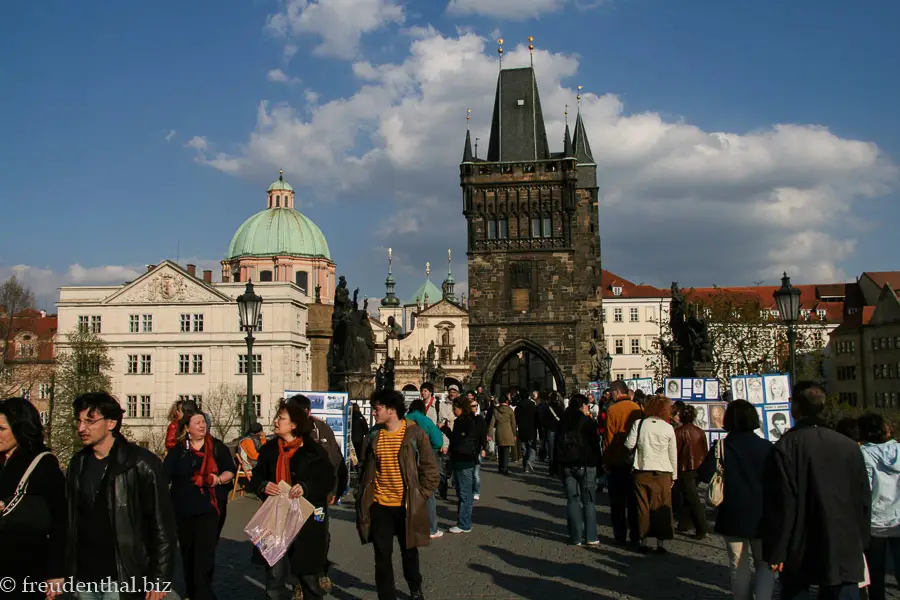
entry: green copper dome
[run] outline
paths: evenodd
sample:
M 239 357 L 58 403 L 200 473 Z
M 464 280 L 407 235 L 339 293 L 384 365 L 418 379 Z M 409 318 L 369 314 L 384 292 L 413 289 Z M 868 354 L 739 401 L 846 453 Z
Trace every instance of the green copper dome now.
M 425 295 L 427 292 L 429 304 L 433 304 L 442 299 L 442 291 L 433 283 L 428 279 L 416 290 L 408 304 L 415 304 L 417 297 L 423 304 L 425 300 Z
M 269 187 L 267 191 L 294 191 L 290 184 L 283 180 L 283 170 L 280 173 L 279 179 L 272 183 Z
M 280 255 L 322 257 L 330 259 L 330 252 L 325 238 L 318 226 L 300 212 L 292 208 L 271 208 L 259 212 L 250 217 L 239 227 L 230 244 L 226 260 L 242 257 L 255 256 L 275 256 Z M 285 183 L 286 189 L 290 189 L 289 185 Z

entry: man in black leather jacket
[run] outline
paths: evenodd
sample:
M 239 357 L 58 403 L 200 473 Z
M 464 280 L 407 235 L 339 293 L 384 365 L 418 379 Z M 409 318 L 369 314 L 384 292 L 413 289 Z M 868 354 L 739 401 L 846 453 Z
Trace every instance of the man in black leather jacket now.
M 161 461 L 150 451 L 128 441 L 119 434 L 123 412 L 117 401 L 104 391 L 80 395 L 74 402 L 78 433 L 85 447 L 72 458 L 67 476 L 68 524 L 66 571 L 75 581 L 99 583 L 105 580 L 127 585 L 127 594 L 120 588 L 120 598 L 160 600 L 170 591 L 177 540 L 173 507 Z M 132 589 L 136 582 L 140 589 Z M 145 582 L 151 586 L 144 590 Z

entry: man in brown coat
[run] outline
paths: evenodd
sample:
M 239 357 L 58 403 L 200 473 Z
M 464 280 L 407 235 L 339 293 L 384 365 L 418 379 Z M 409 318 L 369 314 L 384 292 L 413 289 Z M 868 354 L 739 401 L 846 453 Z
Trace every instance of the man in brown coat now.
M 418 547 L 428 545 L 430 538 L 430 527 L 427 504 L 428 497 L 433 494 L 439 483 L 439 472 L 427 433 L 414 422 L 405 419 L 406 408 L 403 395 L 398 391 L 385 390 L 374 393 L 371 401 L 376 423 L 370 434 L 370 440 L 363 463 L 356 503 L 357 527 L 362 543 L 373 542 L 378 600 L 395 600 L 397 596 L 392 560 L 393 538 L 398 538 L 404 576 L 409 586 L 411 600 L 423 600 L 422 579 L 419 566 Z
M 629 389 L 623 380 L 612 381 L 611 394 L 617 401 L 607 410 L 607 425 L 603 441 L 603 463 L 608 476 L 611 521 L 616 542 L 624 545 L 629 534 L 632 544 L 638 544 L 640 539 L 639 526 L 637 516 L 637 500 L 632 482 L 630 453 L 624 443 L 635 421 L 641 417 L 642 413 L 640 406 L 631 399 Z
M 517 425 L 514 411 L 509 405 L 509 395 L 502 395 L 500 401 L 500 405 L 495 408 L 488 428 L 488 439 L 495 439 L 499 460 L 499 473 L 509 475 L 509 469 L 510 454 L 517 442 Z

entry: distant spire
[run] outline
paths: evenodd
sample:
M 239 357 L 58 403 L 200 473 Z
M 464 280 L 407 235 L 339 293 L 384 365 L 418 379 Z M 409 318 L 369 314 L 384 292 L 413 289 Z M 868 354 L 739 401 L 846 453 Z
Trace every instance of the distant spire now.
M 469 130 L 467 129 L 464 147 L 462 162 L 465 163 L 469 163 L 473 162 L 473 155 L 471 139 Z
M 448 266 L 448 272 L 447 277 L 443 283 L 443 299 L 451 302 L 456 303 L 456 299 L 454 291 L 455 281 L 452 275 L 452 250 L 448 248 L 447 252 Z
M 503 47 L 503 45 L 504 41 L 502 37 L 497 40 L 498 46 L 498 51 L 499 65 L 501 71 L 502 69 Z
M 564 157 L 574 157 L 575 155 L 574 149 L 572 141 L 570 134 L 570 130 L 567 122 L 565 126 L 564 141 Z
M 528 45 L 530 56 L 530 64 L 533 69 L 534 64 L 533 61 L 534 45 L 533 43 L 534 39 L 533 35 L 528 37 L 529 45 Z
M 574 150 L 574 155 L 580 164 L 595 164 L 594 160 L 580 110 L 583 86 L 579 85 L 577 98 L 578 106 L 573 142 Z
M 426 269 L 425 271 L 427 280 L 430 280 L 431 269 L 430 265 L 430 261 L 426 261 Z
M 399 306 L 400 302 L 399 300 L 395 295 L 395 280 L 392 274 L 392 248 L 388 248 L 388 275 L 385 282 L 386 290 L 386 295 L 381 301 L 381 306 L 390 307 Z

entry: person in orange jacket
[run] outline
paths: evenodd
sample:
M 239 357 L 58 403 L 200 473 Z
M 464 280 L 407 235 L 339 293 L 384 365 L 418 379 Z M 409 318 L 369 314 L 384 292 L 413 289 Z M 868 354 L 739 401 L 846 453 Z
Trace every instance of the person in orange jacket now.
M 629 535 L 632 544 L 639 544 L 640 534 L 637 516 L 637 499 L 632 481 L 630 453 L 625 446 L 625 440 L 631 430 L 634 422 L 642 416 L 641 407 L 631 399 L 630 391 L 624 381 L 616 380 L 611 383 L 611 393 L 616 400 L 607 410 L 606 426 L 603 435 L 603 465 L 608 477 L 607 483 L 610 497 L 610 511 L 615 541 L 624 546 Z

